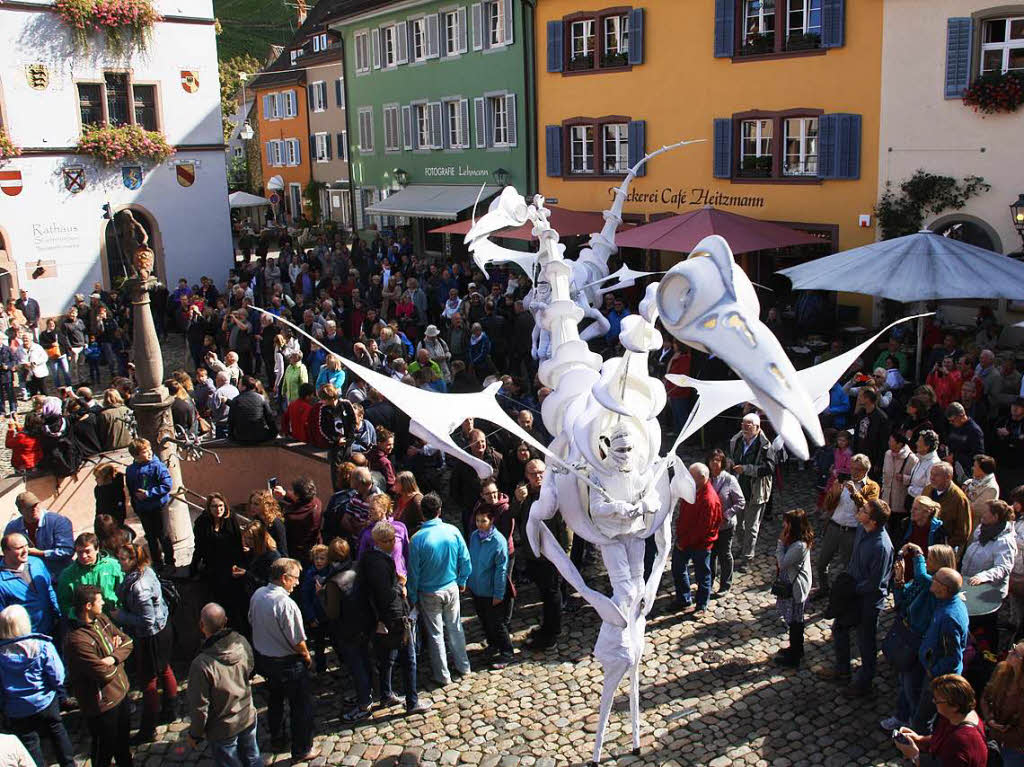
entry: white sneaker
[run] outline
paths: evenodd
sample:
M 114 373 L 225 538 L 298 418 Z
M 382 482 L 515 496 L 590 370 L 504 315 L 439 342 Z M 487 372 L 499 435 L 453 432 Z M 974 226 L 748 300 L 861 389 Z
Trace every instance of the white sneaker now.
M 890 734 L 894 729 L 895 730 L 908 725 L 894 716 L 893 716 L 880 720 L 879 725 L 882 730 Z

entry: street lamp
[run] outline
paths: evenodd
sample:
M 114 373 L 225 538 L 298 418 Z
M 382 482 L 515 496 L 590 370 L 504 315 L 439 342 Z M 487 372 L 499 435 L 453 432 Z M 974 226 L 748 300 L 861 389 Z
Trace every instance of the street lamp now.
M 493 176 L 498 185 L 503 188 L 508 185 L 509 177 L 509 172 L 503 168 L 501 166 L 493 172 Z
M 238 74 L 242 90 L 242 95 L 241 108 L 243 112 L 244 123 L 239 132 L 239 136 L 242 140 L 249 141 L 254 137 L 254 132 L 252 127 L 247 118 L 248 116 L 245 111 L 246 107 L 245 86 L 246 81 L 249 77 L 249 73 L 243 73 Z
M 399 185 L 403 188 L 407 186 L 408 182 L 408 172 L 403 169 L 399 168 L 394 168 L 393 173 L 394 177 Z
M 1024 193 L 1021 193 L 1016 201 L 1009 206 L 1015 228 L 1022 241 L 1022 251 L 1024 251 Z

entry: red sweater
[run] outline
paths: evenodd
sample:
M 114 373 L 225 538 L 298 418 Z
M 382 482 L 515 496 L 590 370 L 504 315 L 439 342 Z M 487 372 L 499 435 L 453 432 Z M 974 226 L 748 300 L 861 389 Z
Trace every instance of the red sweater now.
M 22 429 L 14 430 L 9 428 L 4 445 L 12 451 L 11 461 L 13 468 L 19 471 L 28 471 L 34 469 L 43 458 L 43 449 L 38 439 L 28 434 Z
M 721 499 L 709 480 L 697 491 L 694 503 L 687 503 L 684 499 L 679 501 L 676 529 L 676 547 L 681 550 L 710 550 L 717 539 L 723 514 Z
M 934 732 L 931 736 L 927 750 L 942 767 L 985 767 L 988 762 L 988 751 L 983 724 L 979 722 L 977 727 L 964 723 L 954 728 L 944 716 L 938 716 Z
M 285 435 L 293 437 L 301 442 L 310 443 L 310 414 L 315 406 L 309 401 L 299 398 L 289 404 L 282 418 L 282 430 Z

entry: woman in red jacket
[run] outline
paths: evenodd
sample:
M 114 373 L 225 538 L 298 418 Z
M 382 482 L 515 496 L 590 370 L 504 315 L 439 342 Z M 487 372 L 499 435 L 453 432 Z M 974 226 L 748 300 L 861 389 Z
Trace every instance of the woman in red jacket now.
M 26 473 L 34 470 L 43 459 L 44 454 L 41 442 L 36 436 L 40 431 L 42 426 L 39 415 L 31 413 L 26 416 L 24 428 L 19 428 L 16 415 L 11 416 L 5 441 L 5 446 L 12 451 L 11 463 L 14 469 L 19 472 Z

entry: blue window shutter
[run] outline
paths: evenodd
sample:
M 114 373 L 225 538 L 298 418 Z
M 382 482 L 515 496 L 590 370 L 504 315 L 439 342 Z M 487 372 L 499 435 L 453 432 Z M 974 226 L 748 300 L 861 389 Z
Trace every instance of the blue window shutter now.
M 859 179 L 860 175 L 861 142 L 862 128 L 862 119 L 860 115 L 852 114 L 839 114 L 836 148 L 837 153 L 835 166 L 837 178 L 848 179 Z
M 310 158 L 311 162 L 316 160 L 315 136 L 310 133 L 309 138 Z
M 734 0 L 715 0 L 715 22 L 714 45 L 714 56 L 728 58 L 734 56 L 735 20 L 736 9 Z
M 563 175 L 562 152 L 562 127 L 557 125 L 549 125 L 545 127 L 546 149 L 546 174 L 550 177 L 560 177 Z
M 644 63 L 644 8 L 637 8 L 631 10 L 629 14 L 629 39 L 628 62 L 631 65 L 639 65 Z
M 307 108 L 311 112 L 313 107 L 314 101 L 314 94 L 315 88 L 312 84 L 307 86 L 308 96 Z
M 342 108 L 344 103 L 343 94 L 342 79 L 335 79 L 335 85 L 336 105 L 338 108 Z
M 733 136 L 733 121 L 729 118 L 715 118 L 714 122 L 713 161 L 713 177 L 718 178 L 731 178 L 732 174 Z
M 326 154 L 327 160 L 332 160 L 332 143 L 330 140 L 329 134 L 325 135 L 325 140 Z
M 836 164 L 838 137 L 838 126 L 840 114 L 826 114 L 819 117 L 818 141 L 818 175 L 824 179 L 832 179 L 837 178 L 837 171 Z
M 628 156 L 627 160 L 630 168 L 636 165 L 644 156 L 646 152 L 645 129 L 645 121 L 641 120 L 631 121 L 628 125 Z M 637 176 L 646 176 L 646 164 L 637 171 Z
M 564 48 L 563 25 L 562 21 L 549 21 L 547 24 L 547 72 L 559 72 L 563 71 Z
M 822 35 L 821 44 L 823 48 L 834 48 L 843 46 L 845 42 L 845 0 L 823 0 L 822 7 Z
M 345 160 L 344 133 L 336 133 L 337 149 L 337 156 L 339 160 Z
M 944 94 L 944 99 L 957 99 L 962 98 L 964 92 L 970 83 L 970 68 L 972 55 L 972 19 L 968 17 L 956 17 L 947 19 L 946 64 Z

